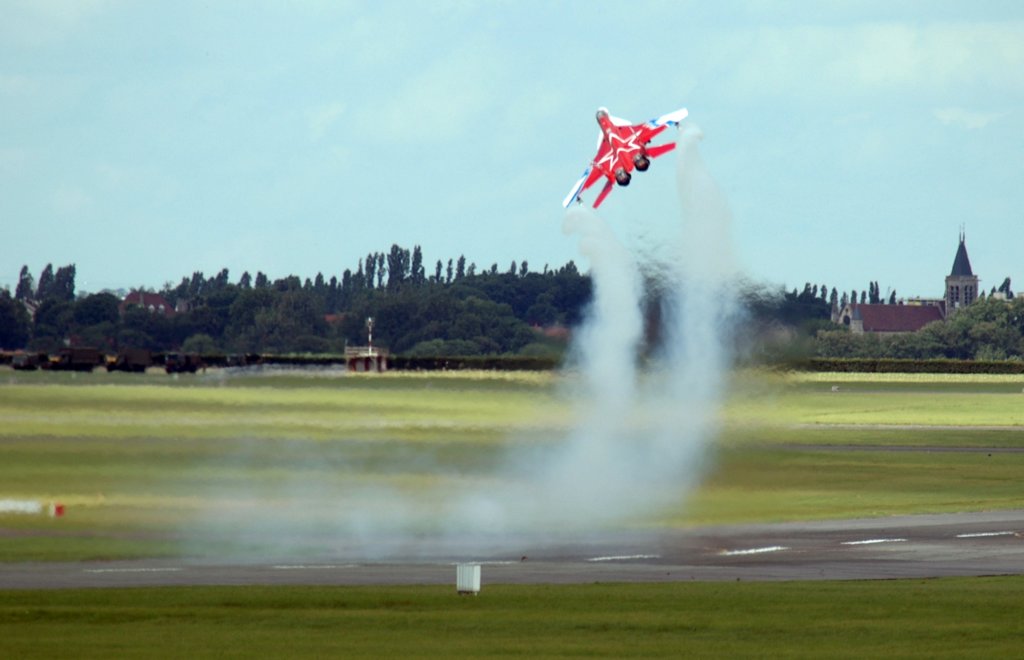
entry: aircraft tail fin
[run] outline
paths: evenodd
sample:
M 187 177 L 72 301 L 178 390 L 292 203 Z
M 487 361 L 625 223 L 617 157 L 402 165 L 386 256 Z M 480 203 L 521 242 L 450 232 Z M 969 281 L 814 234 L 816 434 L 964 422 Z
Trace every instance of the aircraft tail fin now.
M 666 143 L 668 144 L 658 145 L 647 149 L 646 153 L 649 158 L 656 158 L 671 151 L 676 147 L 676 143 Z
M 594 203 L 593 208 L 597 209 L 611 191 L 614 186 L 614 181 L 609 178 L 604 187 L 596 199 Z

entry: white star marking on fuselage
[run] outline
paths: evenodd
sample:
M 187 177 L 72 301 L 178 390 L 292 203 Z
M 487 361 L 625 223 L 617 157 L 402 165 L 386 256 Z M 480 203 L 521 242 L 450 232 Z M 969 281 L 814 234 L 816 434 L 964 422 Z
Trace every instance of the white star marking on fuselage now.
M 628 173 L 632 168 L 632 155 L 642 150 L 642 145 L 636 144 L 641 132 L 641 127 L 618 127 L 613 125 L 609 128 L 602 127 L 605 141 L 609 148 L 606 154 L 593 164 L 599 168 L 609 176 L 613 176 L 617 165 L 625 168 Z M 628 134 L 624 137 L 619 131 Z

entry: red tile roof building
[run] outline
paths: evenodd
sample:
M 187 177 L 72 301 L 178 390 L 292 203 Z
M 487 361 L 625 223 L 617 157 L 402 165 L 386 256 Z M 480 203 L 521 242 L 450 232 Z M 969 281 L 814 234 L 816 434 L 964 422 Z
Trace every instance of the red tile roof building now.
M 899 305 L 877 304 L 848 304 L 839 312 L 839 321 L 850 328 L 851 332 L 858 334 L 864 333 L 889 334 L 916 332 L 929 323 L 943 320 L 943 308 L 937 305 Z
M 126 309 L 132 306 L 140 306 L 152 313 L 157 313 L 169 317 L 175 315 L 175 310 L 165 298 L 159 294 L 142 291 L 132 291 L 124 298 L 119 307 L 121 313 L 123 314 Z

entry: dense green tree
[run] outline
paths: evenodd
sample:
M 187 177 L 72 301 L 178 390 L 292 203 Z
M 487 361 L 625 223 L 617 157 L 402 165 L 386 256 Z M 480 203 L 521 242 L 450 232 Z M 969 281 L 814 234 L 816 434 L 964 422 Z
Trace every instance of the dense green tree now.
M 393 244 L 387 258 L 387 271 L 388 275 L 387 288 L 390 291 L 396 291 L 409 279 L 410 265 L 410 256 L 409 251 L 402 248 L 396 244 Z
M 76 326 L 82 327 L 105 323 L 116 325 L 120 320 L 120 314 L 119 310 L 120 300 L 115 296 L 109 293 L 100 293 L 86 296 L 75 304 L 73 310 L 73 319 Z
M 558 315 L 558 310 L 550 302 L 551 297 L 547 294 L 543 297 L 547 300 L 539 300 L 528 308 L 525 315 L 525 321 L 531 325 L 544 326 L 551 325 L 557 321 Z
M 412 251 L 410 271 L 409 275 L 411 283 L 415 286 L 422 286 L 426 280 L 421 247 L 417 244 Z
M 84 346 L 97 347 L 109 352 L 114 352 L 118 349 L 117 342 L 117 324 L 109 321 L 105 321 L 92 325 L 77 327 L 75 331 L 75 340 L 77 345 Z
M 47 297 L 40 304 L 36 311 L 34 322 L 33 337 L 45 336 L 60 341 L 69 337 L 73 324 L 73 317 L 74 307 L 72 303 L 56 297 Z
M 376 254 L 368 254 L 365 263 L 365 283 L 367 288 L 373 288 L 375 282 L 375 278 L 377 263 Z
M 11 297 L 7 289 L 0 289 L 0 348 L 7 349 L 20 349 L 25 347 L 31 337 L 31 326 L 28 313 L 21 301 Z
M 35 295 L 35 299 L 39 301 L 43 301 L 51 295 L 54 287 L 54 274 L 52 264 L 48 263 L 40 274 Z
M 229 270 L 224 267 L 213 279 L 211 289 L 216 290 L 220 290 L 229 285 Z
M 206 280 L 202 271 L 195 271 L 192 276 L 189 282 L 186 294 L 186 299 L 190 301 L 194 301 L 200 298 L 203 294 L 207 284 Z
M 34 299 L 35 293 L 35 285 L 34 280 L 29 270 L 27 265 L 24 264 L 19 274 L 19 278 L 14 297 L 17 300 L 21 301 Z
M 377 265 L 376 269 L 377 273 L 377 288 L 380 289 L 384 287 L 384 280 L 386 273 L 386 269 L 385 262 L 386 258 L 385 254 L 382 252 L 377 254 Z
M 202 355 L 215 354 L 220 350 L 215 340 L 209 335 L 202 333 L 197 333 L 187 338 L 181 345 L 181 350 L 186 353 L 194 353 Z
M 260 352 L 262 348 L 264 338 L 256 328 L 256 318 L 263 311 L 272 308 L 278 294 L 270 288 L 264 287 L 241 291 L 232 303 L 228 311 L 229 322 L 224 333 L 224 339 L 225 347 L 229 350 L 243 352 Z
M 295 291 L 303 289 L 302 281 L 298 276 L 290 275 L 289 276 L 275 280 L 272 285 L 273 289 L 279 292 Z
M 309 350 L 310 337 L 323 337 L 327 330 L 322 301 L 312 293 L 300 289 L 285 291 L 277 297 L 272 308 L 264 308 L 256 313 L 254 327 L 265 343 L 265 350 L 283 352 Z
M 118 346 L 144 348 L 152 350 L 168 350 L 178 347 L 181 343 L 177 338 L 180 333 L 175 333 L 175 325 L 169 318 L 162 314 L 151 312 L 140 306 L 128 306 L 121 317 L 121 325 L 118 335 Z M 135 341 L 146 342 L 136 344 Z

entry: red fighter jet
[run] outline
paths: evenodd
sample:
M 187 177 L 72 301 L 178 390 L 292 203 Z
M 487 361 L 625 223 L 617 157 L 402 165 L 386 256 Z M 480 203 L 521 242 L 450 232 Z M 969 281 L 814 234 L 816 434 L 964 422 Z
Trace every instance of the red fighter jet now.
M 601 130 L 598 139 L 598 153 L 562 203 L 567 208 L 573 201 L 582 202 L 581 194 L 603 176 L 608 180 L 592 205 L 596 209 L 611 191 L 615 183 L 625 187 L 630 183 L 632 170 L 647 171 L 651 160 L 676 148 L 675 142 L 649 147 L 649 142 L 669 125 L 677 126 L 688 114 L 685 108 L 658 117 L 642 124 L 634 125 L 623 119 L 610 115 L 606 108 L 600 108 L 595 115 Z

